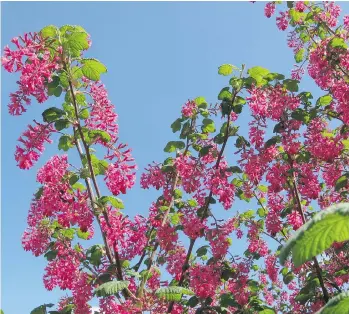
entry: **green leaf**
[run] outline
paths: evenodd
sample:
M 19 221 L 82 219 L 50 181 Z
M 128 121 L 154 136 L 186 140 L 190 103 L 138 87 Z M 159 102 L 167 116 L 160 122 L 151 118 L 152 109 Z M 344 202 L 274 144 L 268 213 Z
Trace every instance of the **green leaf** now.
M 300 21 L 305 19 L 306 15 L 306 13 L 302 12 L 300 12 L 292 8 L 292 9 L 289 10 L 289 13 L 291 17 L 292 21 L 292 22 L 296 22 L 296 23 L 300 22 Z
M 81 62 L 83 66 L 82 66 L 81 70 L 85 77 L 92 80 L 97 81 L 100 79 L 100 75 L 103 73 L 107 72 L 107 68 L 101 62 L 96 59 L 82 59 Z
M 287 7 L 290 9 L 293 7 L 294 1 L 287 1 Z
M 317 314 L 349 314 L 349 291 L 339 294 L 331 299 L 330 300 L 326 305 L 317 312 Z
M 47 313 L 46 309 L 49 308 L 53 307 L 55 305 L 51 303 L 49 304 L 44 304 L 38 307 L 37 307 L 30 312 L 30 314 L 45 314 Z
M 178 225 L 180 222 L 180 215 L 177 211 L 176 213 L 171 213 L 170 216 L 170 220 L 173 225 Z
M 300 109 L 296 109 L 296 110 L 292 112 L 291 117 L 296 120 L 299 121 L 301 121 L 305 123 L 308 123 L 310 119 L 308 112 L 305 110 Z
M 273 136 L 273 137 L 266 141 L 265 143 L 265 147 L 267 148 L 273 145 L 275 145 L 281 141 L 281 140 L 280 136 Z
M 115 295 L 120 291 L 128 287 L 129 285 L 129 281 L 119 281 L 113 280 L 115 281 L 112 281 L 104 283 L 94 290 L 96 291 L 94 292 L 97 297 L 105 297 L 113 295 Z
M 70 124 L 69 120 L 65 119 L 59 119 L 61 120 L 57 120 L 54 125 L 56 130 L 59 131 L 60 131 L 69 127 L 70 125 Z
M 59 78 L 61 86 L 65 87 L 63 88 L 68 88 L 69 86 L 69 82 L 68 75 L 66 74 L 67 73 L 62 71 L 59 75 Z
M 50 122 L 58 120 L 61 117 L 66 113 L 64 111 L 60 109 L 55 107 L 51 107 L 51 108 L 45 110 L 42 114 L 44 122 Z
M 195 199 L 191 199 L 187 201 L 187 202 L 190 207 L 194 207 L 198 206 L 198 204 L 196 200 Z
M 299 49 L 297 53 L 296 53 L 294 57 L 296 62 L 298 63 L 302 62 L 304 58 L 304 54 L 305 52 L 304 48 L 300 49 Z
M 202 127 L 202 131 L 205 133 L 211 133 L 215 132 L 215 125 L 213 120 L 205 118 L 206 119 L 203 119 L 202 123 L 203 123 Z
M 188 121 L 183 125 L 182 130 L 180 135 L 180 139 L 184 139 L 187 138 L 187 137 L 190 133 L 191 131 L 190 122 Z
M 113 207 L 119 209 L 123 209 L 124 207 L 123 201 L 120 199 L 116 197 L 112 196 L 103 196 L 98 200 L 104 205 L 109 202 Z
M 199 156 L 202 157 L 207 155 L 212 147 L 213 147 L 212 145 L 208 145 L 208 146 L 203 147 L 200 149 Z
M 44 256 L 48 261 L 51 261 L 55 259 L 57 255 L 58 251 L 54 250 L 51 250 L 47 252 L 44 254 Z
M 266 217 L 268 212 L 263 208 L 258 208 L 257 213 L 259 216 L 263 218 L 264 217 Z
M 268 187 L 264 185 L 260 185 L 257 187 L 261 192 L 266 192 L 264 193 L 268 192 Z
M 69 52 L 72 57 L 79 57 L 81 53 L 82 50 L 86 50 L 89 48 L 88 39 L 88 34 L 85 32 L 74 31 L 74 32 L 65 35 L 65 40 L 63 43 L 63 48 L 64 50 Z
M 183 193 L 182 192 L 180 189 L 175 189 L 173 192 L 173 194 L 175 198 L 175 199 L 179 199 L 182 198 Z
M 349 150 L 349 140 L 347 139 L 348 140 L 343 139 L 342 142 L 343 145 L 345 150 Z
M 226 76 L 230 75 L 233 71 L 234 69 L 238 69 L 237 67 L 231 64 L 224 64 L 220 66 L 219 66 L 218 70 L 218 74 Z
M 287 286 L 295 277 L 295 276 L 293 272 L 289 272 L 283 277 L 283 281 Z
M 298 229 L 294 235 L 285 245 L 282 249 L 279 256 L 281 264 L 284 264 L 288 256 L 292 253 L 292 259 L 296 268 L 303 264 L 330 247 L 335 242 L 341 242 L 349 240 L 349 203 L 339 203 L 341 204 L 334 205 L 318 213 L 310 220 L 299 229 Z
M 82 191 L 86 190 L 86 188 L 82 183 L 78 182 L 73 185 L 72 186 L 72 187 L 74 190 L 78 190 Z
M 192 296 L 187 302 L 186 305 L 192 308 L 193 308 L 197 305 L 199 304 L 199 300 L 196 296 Z
M 164 149 L 165 152 L 170 152 L 168 153 L 175 152 L 177 148 L 179 151 L 180 149 L 184 149 L 185 145 L 185 143 L 181 141 L 171 141 L 169 142 L 168 142 Z
M 103 255 L 104 247 L 103 245 L 99 244 L 98 244 L 90 247 L 86 252 L 86 254 L 91 264 L 98 266 L 101 264 L 101 259 Z
M 90 156 L 91 158 L 91 162 L 95 175 L 104 175 L 106 170 L 108 167 L 108 162 L 105 160 L 99 160 L 95 155 L 91 154 Z M 87 168 L 88 164 L 87 158 L 85 155 L 82 159 L 82 162 L 85 168 Z
M 61 150 L 67 151 L 74 146 L 72 143 L 73 138 L 70 136 L 68 135 L 64 135 L 60 137 L 58 147 Z
M 68 229 L 64 229 L 60 230 L 61 235 L 66 238 L 70 240 L 72 240 L 74 237 L 75 233 L 75 229 L 71 228 L 66 228 Z
M 77 66 L 73 66 L 75 67 L 72 67 L 71 72 L 72 78 L 75 80 L 80 79 L 83 75 L 81 68 Z M 77 99 L 78 98 L 79 96 L 83 96 L 85 100 L 85 98 L 84 94 L 81 93 L 81 92 L 75 95 Z M 79 104 L 79 102 L 78 99 L 77 100 Z
M 198 107 L 201 108 L 205 109 L 207 107 L 207 103 L 204 97 L 200 96 L 196 98 L 194 99 L 196 100 L 194 100 Z
M 61 86 L 59 86 L 53 91 L 53 95 L 57 97 L 60 97 L 62 93 L 63 90 Z
M 332 101 L 332 96 L 328 94 L 329 95 L 325 95 L 321 97 L 317 100 L 316 104 L 320 106 L 325 106 L 329 105 Z
M 47 88 L 48 86 L 48 95 L 50 96 L 54 95 L 56 96 L 58 94 L 57 98 L 58 97 L 59 97 L 62 90 L 61 86 L 59 86 L 60 82 L 60 80 L 59 76 L 53 76 L 52 79 L 52 81 L 48 83 Z M 57 92 L 56 90 L 57 88 Z
M 40 31 L 40 35 L 44 38 L 50 37 L 54 37 L 55 38 L 58 34 L 58 29 L 57 27 L 53 25 L 50 25 L 45 27 Z
M 82 109 L 79 114 L 79 118 L 83 119 L 87 119 L 89 116 L 89 111 L 86 107 L 85 109 Z
M 276 312 L 272 309 L 264 309 L 264 310 L 257 312 L 260 314 L 275 314 Z
M 111 137 L 108 132 L 101 130 L 88 130 L 87 135 L 88 139 L 87 140 L 88 144 L 92 144 L 93 143 L 98 139 L 102 140 L 104 143 L 108 143 L 111 139 Z
M 200 257 L 206 255 L 208 251 L 209 246 L 208 245 L 204 245 L 206 246 L 203 246 L 198 249 L 197 249 L 196 253 L 198 257 Z
M 343 38 L 334 37 L 329 43 L 330 46 L 334 48 L 340 48 L 347 49 L 348 47 Z
M 179 118 L 178 119 L 174 121 L 171 125 L 172 131 L 174 133 L 180 130 L 181 128 L 181 124 L 182 120 L 183 119 Z
M 69 180 L 69 184 L 72 185 L 74 185 L 77 181 L 78 183 L 79 178 L 80 177 L 76 174 L 74 173 L 70 176 Z
M 338 178 L 335 184 L 335 190 L 338 191 L 342 188 L 346 187 L 348 183 L 348 174 L 345 174 Z
M 231 88 L 227 87 L 224 87 L 220 92 L 218 96 L 218 99 L 221 100 L 228 100 L 228 101 L 232 99 L 232 95 L 230 91 L 228 90 Z
M 77 230 L 77 235 L 80 239 L 87 240 L 89 235 L 89 232 L 85 232 L 80 229 Z
M 299 81 L 297 80 L 289 79 L 285 79 L 284 81 L 283 79 L 283 84 L 288 91 L 294 92 L 298 92 L 298 85 Z
M 268 82 L 263 78 L 266 76 L 270 73 L 270 71 L 262 67 L 258 66 L 251 68 L 248 70 L 248 74 L 254 79 L 256 80 L 258 86 L 264 85 L 264 84 Z
M 158 298 L 164 299 L 167 301 L 173 301 L 177 302 L 181 300 L 183 294 L 184 295 L 194 295 L 194 292 L 193 292 L 189 289 L 177 286 L 170 286 L 168 287 L 162 287 L 158 289 L 155 293 Z
M 35 199 L 37 199 L 37 200 L 41 198 L 43 191 L 43 187 L 40 187 L 36 193 L 35 194 Z

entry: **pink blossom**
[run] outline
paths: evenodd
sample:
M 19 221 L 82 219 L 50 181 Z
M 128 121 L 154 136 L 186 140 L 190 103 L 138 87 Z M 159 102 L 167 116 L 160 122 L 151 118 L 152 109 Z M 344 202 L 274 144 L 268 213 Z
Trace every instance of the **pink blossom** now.
M 46 290 L 51 290 L 57 286 L 63 289 L 68 289 L 72 290 L 74 286 L 75 281 L 78 277 L 79 273 L 78 269 L 80 264 L 81 253 L 78 253 L 69 246 L 66 246 L 66 244 L 56 242 L 55 248 L 57 251 L 57 257 L 49 262 L 45 269 L 45 274 L 43 279 Z
M 274 14 L 275 10 L 275 3 L 273 2 L 269 2 L 265 5 L 264 12 L 265 16 L 268 18 L 269 18 Z
M 284 12 L 280 12 L 280 15 L 276 18 L 277 24 L 277 26 L 280 30 L 285 31 L 288 26 L 288 15 L 286 11 L 286 13 Z
M 115 142 L 118 134 L 118 127 L 117 120 L 118 116 L 115 112 L 114 106 L 109 99 L 107 91 L 102 83 L 98 82 L 89 83 L 89 92 L 91 96 L 92 100 L 90 115 L 86 122 L 87 126 L 92 129 L 96 129 L 106 131 L 110 136 L 112 142 Z
M 278 273 L 278 268 L 274 265 L 276 265 L 276 256 L 274 255 L 270 255 L 265 258 L 265 262 L 267 273 L 269 277 L 272 282 L 276 282 L 277 281 Z
M 288 215 L 287 216 L 288 223 L 293 227 L 293 230 L 296 230 L 303 225 L 302 217 L 301 216 L 298 211 L 294 210 Z
M 166 268 L 170 274 L 174 276 L 175 279 L 179 281 L 182 271 L 182 267 L 184 264 L 186 257 L 186 250 L 183 246 L 178 246 L 173 249 L 173 250 L 169 252 L 167 259 L 167 264 Z
M 166 175 L 161 169 L 161 167 L 157 164 L 153 164 L 155 165 L 149 165 L 149 168 L 146 168 L 146 173 L 142 173 L 140 181 L 141 181 L 141 187 L 144 189 L 149 189 L 150 186 L 152 186 L 158 190 L 164 186 L 167 180 Z
M 296 1 L 295 4 L 295 10 L 299 12 L 303 12 L 306 8 L 306 6 L 303 1 Z
M 206 186 L 211 190 L 213 194 L 219 197 L 219 201 L 223 206 L 225 210 L 230 209 L 234 200 L 235 193 L 235 189 L 234 185 L 229 182 L 228 179 L 231 175 L 231 173 L 227 171 L 227 164 L 224 160 L 220 162 L 218 169 L 215 168 L 210 170 L 208 177 L 205 181 L 206 181 Z
M 15 44 L 17 50 L 12 51 L 9 47 L 5 47 L 4 52 L 4 56 L 1 58 L 2 64 L 6 71 L 11 72 L 22 72 L 18 83 L 19 89 L 15 93 L 11 93 L 10 97 L 11 101 L 8 107 L 11 115 L 21 115 L 26 110 L 22 103 L 28 105 L 32 102 L 29 97 L 32 96 L 40 103 L 44 102 L 48 97 L 48 93 L 47 82 L 51 81 L 53 72 L 59 68 L 58 63 L 50 58 L 50 53 L 37 33 L 30 33 L 18 38 L 13 38 L 11 42 Z M 26 58 L 24 62 L 22 58 Z
M 183 231 L 188 237 L 192 239 L 196 239 L 203 236 L 203 232 L 206 228 L 205 223 L 197 216 L 196 212 L 186 210 L 181 218 L 181 222 L 183 226 Z
M 44 151 L 44 142 L 52 143 L 49 137 L 54 130 L 50 124 L 42 124 L 35 122 L 37 126 L 28 125 L 28 129 L 24 132 L 18 140 L 23 146 L 16 145 L 15 159 L 19 168 L 24 169 L 30 169 L 39 158 L 40 154 Z
M 182 109 L 182 113 L 184 117 L 191 117 L 195 114 L 197 109 L 197 105 L 196 105 L 195 101 L 188 100 L 183 106 Z
M 178 240 L 178 234 L 175 229 L 175 227 L 171 227 L 170 225 L 165 225 L 163 226 L 158 228 L 157 235 L 158 241 L 161 248 L 167 252 L 172 250 L 176 247 L 176 243 Z
M 91 310 L 90 305 L 89 307 L 88 302 L 92 297 L 92 287 L 90 283 L 89 282 L 89 276 L 87 273 L 81 272 L 80 273 L 76 279 L 72 291 L 74 303 L 76 307 L 74 311 L 74 313 L 79 314 L 87 314 L 92 313 Z
M 112 154 L 106 156 L 105 158 L 111 160 L 116 159 L 115 163 L 109 164 L 109 165 L 105 173 L 105 177 L 104 179 L 108 188 L 114 195 L 125 194 L 127 189 L 130 189 L 134 185 L 136 177 L 135 175 L 136 165 L 133 163 L 134 159 L 131 155 L 131 150 L 121 151 L 127 146 L 123 144 L 119 144 L 118 148 L 113 151 Z
M 220 269 L 213 265 L 195 265 L 189 270 L 190 282 L 190 286 L 198 297 L 205 298 L 214 296 L 216 290 L 220 283 Z
M 125 217 L 118 211 L 113 210 L 109 207 L 107 208 L 108 216 L 108 220 L 107 222 L 104 216 L 100 217 L 101 225 L 103 231 L 105 232 L 107 240 L 110 246 L 115 248 L 119 253 L 120 257 L 124 259 L 132 259 L 137 255 L 141 253 L 145 246 L 147 241 L 146 232 L 146 223 L 145 219 L 137 215 L 134 219 L 134 222 L 126 217 Z
M 344 29 L 345 28 L 349 33 L 349 15 L 345 15 L 343 18 Z
M 174 164 L 181 178 L 181 184 L 185 192 L 190 193 L 194 192 L 200 187 L 202 178 L 204 174 L 205 169 L 204 165 L 199 162 L 195 157 L 189 156 L 180 156 L 176 158 L 176 159 Z

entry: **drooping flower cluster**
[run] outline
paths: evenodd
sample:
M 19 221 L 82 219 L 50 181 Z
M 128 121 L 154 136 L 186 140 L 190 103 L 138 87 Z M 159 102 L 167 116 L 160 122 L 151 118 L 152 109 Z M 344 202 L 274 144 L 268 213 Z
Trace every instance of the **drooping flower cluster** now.
M 23 146 L 16 145 L 15 159 L 19 168 L 23 169 L 27 169 L 31 168 L 34 164 L 39 159 L 40 155 L 44 150 L 44 142 L 51 143 L 50 135 L 54 130 L 51 124 L 42 124 L 35 122 L 35 126 L 28 125 L 28 129 L 25 131 L 23 133 L 18 140 Z
M 198 297 L 203 298 L 211 297 L 215 295 L 216 290 L 220 284 L 220 269 L 213 265 L 198 265 L 193 266 L 190 270 L 190 285 L 195 293 Z
M 115 112 L 114 106 L 109 99 L 107 91 L 102 83 L 98 82 L 90 83 L 88 92 L 91 96 L 92 100 L 90 116 L 86 122 L 86 124 L 89 128 L 94 129 L 106 131 L 110 135 L 112 143 L 116 141 L 118 133 L 118 127 L 117 120 L 118 116 Z
M 59 68 L 58 63 L 50 57 L 50 52 L 45 46 L 44 40 L 36 33 L 29 33 L 20 38 L 13 38 L 11 42 L 16 46 L 16 50 L 11 50 L 7 45 L 4 49 L 4 56 L 1 58 L 2 64 L 6 71 L 11 72 L 22 72 L 18 82 L 19 90 L 10 94 L 11 103 L 8 105 L 10 114 L 15 115 L 20 115 L 26 111 L 24 104 L 28 106 L 31 102 L 30 96 L 35 97 L 40 104 L 48 99 L 48 90 L 47 85 L 52 79 L 51 77 L 53 72 Z
M 113 150 L 110 154 L 106 156 L 106 159 L 111 160 L 117 160 L 113 163 L 109 165 L 105 174 L 105 178 L 106 184 L 108 188 L 114 195 L 125 194 L 127 189 L 130 189 L 134 185 L 136 176 L 135 175 L 136 165 L 133 163 L 134 159 L 131 155 L 131 149 L 122 150 L 127 146 L 124 144 L 119 144 L 117 148 Z

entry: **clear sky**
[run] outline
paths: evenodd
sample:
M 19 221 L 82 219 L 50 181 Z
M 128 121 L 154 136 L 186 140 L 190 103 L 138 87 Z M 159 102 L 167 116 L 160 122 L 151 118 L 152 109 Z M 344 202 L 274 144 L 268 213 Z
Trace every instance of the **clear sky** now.
M 225 78 L 217 76 L 217 67 L 225 62 L 240 65 L 244 63 L 249 67 L 260 65 L 274 72 L 289 74 L 294 62 L 292 53 L 286 43 L 286 34 L 276 29 L 275 18 L 268 20 L 263 15 L 264 3 L 236 2 L 196 3 L 188 2 L 24 2 L 2 2 L 1 43 L 2 48 L 14 37 L 29 31 L 37 31 L 49 24 L 60 26 L 67 24 L 82 25 L 91 35 L 93 44 L 88 54 L 102 61 L 108 68 L 109 73 L 102 78 L 108 89 L 110 98 L 115 105 L 119 115 L 120 139 L 131 146 L 139 168 L 138 179 L 142 169 L 150 162 L 164 160 L 163 148 L 168 141 L 174 138 L 169 125 L 180 115 L 180 107 L 189 98 L 204 96 L 211 102 L 216 102 L 218 93 L 227 83 Z M 28 171 L 22 171 L 17 167 L 13 156 L 17 138 L 34 118 L 40 120 L 41 112 L 49 106 L 60 105 L 56 98 L 42 105 L 33 104 L 22 117 L 12 117 L 7 113 L 8 94 L 16 89 L 16 77 L 2 71 L 1 87 L 2 119 L 2 227 L 1 231 L 2 251 L 2 308 L 6 314 L 27 314 L 35 307 L 44 303 L 55 303 L 63 293 L 58 291 L 48 292 L 43 287 L 42 277 L 46 261 L 44 257 L 37 258 L 21 248 L 21 236 L 26 226 L 26 219 L 31 198 L 37 187 L 35 180 L 37 169 L 55 153 L 57 142 L 49 145 L 37 166 Z M 151 202 L 157 197 L 157 192 L 140 190 L 138 180 L 137 185 L 128 195 L 122 197 L 126 206 L 125 211 L 132 216 L 136 213 L 145 214 Z M 313 86 L 306 80 L 301 87 L 303 91 Z M 342 3 L 343 12 L 349 13 L 349 3 Z

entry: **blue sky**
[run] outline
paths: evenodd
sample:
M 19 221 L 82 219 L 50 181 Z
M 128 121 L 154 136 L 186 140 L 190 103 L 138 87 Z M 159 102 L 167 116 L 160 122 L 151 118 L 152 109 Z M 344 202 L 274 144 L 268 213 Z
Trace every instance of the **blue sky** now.
M 219 90 L 227 84 L 226 79 L 217 75 L 217 67 L 225 62 L 240 65 L 244 63 L 249 67 L 260 65 L 274 72 L 289 74 L 294 62 L 292 53 L 286 43 L 286 34 L 277 30 L 274 18 L 268 20 L 263 15 L 263 3 L 237 2 L 196 3 L 192 2 L 84 2 L 2 2 L 1 47 L 5 46 L 11 38 L 29 31 L 37 31 L 49 24 L 60 26 L 66 24 L 82 25 L 91 34 L 93 45 L 87 54 L 102 61 L 108 68 L 109 73 L 102 78 L 119 115 L 120 139 L 131 146 L 140 172 L 149 162 L 164 160 L 163 148 L 168 141 L 174 138 L 169 125 L 180 115 L 180 107 L 187 99 L 204 95 L 209 102 L 216 102 Z M 58 291 L 48 292 L 43 288 L 42 277 L 46 262 L 43 257 L 36 258 L 22 249 L 20 238 L 26 226 L 26 219 L 32 194 L 36 191 L 36 170 L 55 153 L 57 142 L 48 146 L 39 164 L 27 172 L 17 169 L 13 155 L 17 138 L 32 120 L 41 116 L 41 112 L 49 106 L 60 105 L 56 98 L 42 105 L 33 104 L 22 117 L 12 117 L 7 113 L 8 94 L 16 89 L 16 77 L 2 71 L 1 89 L 2 115 L 2 227 L 1 231 L 2 249 L 2 307 L 6 314 L 26 314 L 42 303 L 55 303 L 63 293 Z M 126 206 L 125 211 L 132 216 L 136 213 L 145 214 L 151 202 L 157 197 L 157 192 L 140 190 L 138 182 L 136 187 L 123 198 Z M 313 87 L 306 79 L 300 89 L 307 90 Z M 349 3 L 342 3 L 343 10 L 349 13 Z

